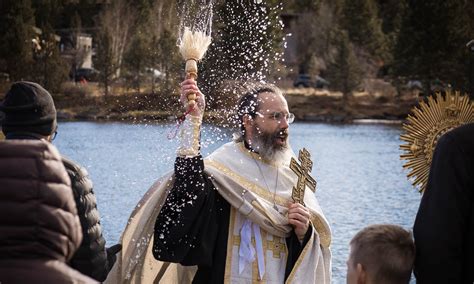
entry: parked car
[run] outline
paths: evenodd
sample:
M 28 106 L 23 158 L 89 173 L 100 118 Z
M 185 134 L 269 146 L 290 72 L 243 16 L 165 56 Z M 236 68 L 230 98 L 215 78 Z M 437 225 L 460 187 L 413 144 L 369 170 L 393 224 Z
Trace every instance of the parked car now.
M 293 84 L 296 87 L 303 87 L 307 88 L 312 87 L 320 89 L 326 88 L 329 86 L 329 82 L 320 76 L 318 75 L 313 78 L 312 77 L 311 75 L 307 74 L 298 74 Z
M 79 82 L 85 80 L 89 82 L 90 81 L 98 81 L 99 77 L 99 71 L 93 68 L 80 68 L 75 71 L 74 81 Z
M 308 74 L 298 74 L 298 75 L 295 80 L 293 84 L 296 87 L 304 87 L 306 88 L 311 87 L 312 83 L 311 82 L 311 76 Z
M 421 81 L 417 80 L 409 80 L 406 85 L 407 88 L 411 90 L 415 89 L 422 90 L 423 90 L 423 85 Z
M 315 88 L 324 89 L 328 88 L 330 84 L 329 85 L 329 81 L 326 80 L 318 75 L 315 79 Z
M 439 79 L 435 79 L 430 81 L 430 90 L 433 92 L 443 92 L 452 88 L 451 84 L 447 83 L 444 82 Z M 409 80 L 406 85 L 406 86 L 409 90 L 413 90 L 416 89 L 422 91 L 424 90 L 424 84 L 419 80 Z

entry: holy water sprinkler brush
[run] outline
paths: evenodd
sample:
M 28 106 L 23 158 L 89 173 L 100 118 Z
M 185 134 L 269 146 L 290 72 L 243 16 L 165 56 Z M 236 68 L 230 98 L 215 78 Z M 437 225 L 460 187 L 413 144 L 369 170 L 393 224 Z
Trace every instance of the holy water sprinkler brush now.
M 192 79 L 196 80 L 198 76 L 197 75 L 198 73 L 197 62 L 202 59 L 209 46 L 211 42 L 211 37 L 203 32 L 199 31 L 192 31 L 187 27 L 185 27 L 184 32 L 180 41 L 179 45 L 179 49 L 182 56 L 186 63 L 185 68 L 186 75 L 186 79 Z M 188 100 L 188 106 L 193 107 L 195 103 L 196 95 L 194 94 L 190 94 L 187 96 Z

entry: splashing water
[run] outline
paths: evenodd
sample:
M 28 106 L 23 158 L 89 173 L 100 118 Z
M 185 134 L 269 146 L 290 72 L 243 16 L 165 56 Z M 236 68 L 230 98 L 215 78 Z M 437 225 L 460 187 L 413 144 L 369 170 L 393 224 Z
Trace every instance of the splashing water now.
M 281 3 L 277 4 L 270 4 L 263 1 L 254 1 L 244 4 L 240 1 L 227 1 L 222 4 L 216 4 L 214 19 L 213 42 L 204 59 L 200 71 L 201 82 L 200 89 L 207 95 L 209 109 L 216 109 L 216 117 L 218 121 L 223 121 L 229 123 L 223 127 L 234 127 L 238 124 L 234 121 L 235 107 L 238 99 L 245 90 L 241 87 L 250 81 L 275 83 L 278 78 L 277 72 L 281 67 L 285 40 L 283 32 L 283 25 L 280 16 L 283 7 Z
M 185 4 L 181 8 L 179 12 L 180 22 L 179 29 L 179 33 L 177 45 L 180 46 L 182 43 L 183 36 L 187 30 L 194 32 L 198 32 L 202 33 L 206 36 L 210 37 L 212 32 L 212 28 L 213 8 L 214 5 L 213 0 L 192 0 L 190 1 L 185 1 Z

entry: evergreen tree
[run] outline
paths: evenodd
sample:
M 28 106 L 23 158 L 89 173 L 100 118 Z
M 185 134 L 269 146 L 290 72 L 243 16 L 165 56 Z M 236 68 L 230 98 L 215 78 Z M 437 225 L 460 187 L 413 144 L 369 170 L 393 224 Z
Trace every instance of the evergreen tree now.
M 298 69 L 299 73 L 308 73 L 312 75 L 316 75 L 320 74 L 322 70 L 326 69 L 326 62 L 331 61 L 334 54 L 334 50 L 337 49 L 337 45 L 333 41 L 333 35 L 340 31 L 336 8 L 330 3 L 322 2 L 316 12 L 310 12 L 300 13 L 297 20 L 294 35 L 296 42 Z
M 76 14 L 78 14 L 81 20 L 81 24 L 83 29 L 87 32 L 91 33 L 95 30 L 97 23 L 98 16 L 104 7 L 109 1 L 102 1 L 80 0 L 64 0 L 65 2 L 60 16 L 58 28 L 70 28 L 71 21 L 70 19 Z
M 466 27 L 472 27 L 473 18 L 467 16 L 470 4 L 465 1 L 450 1 L 433 0 L 429 1 L 409 1 L 407 17 L 403 20 L 401 31 L 396 48 L 396 74 L 410 78 L 422 80 L 427 94 L 432 92 L 431 85 L 435 79 L 452 84 L 455 89 L 464 89 L 466 81 L 467 60 L 465 44 L 471 39 L 472 33 L 467 31 Z
M 406 13 L 407 5 L 408 5 L 407 0 L 378 0 L 379 4 L 379 14 L 382 21 L 382 32 L 385 34 L 389 51 L 389 55 L 386 64 L 391 66 L 395 50 L 395 46 L 398 40 L 403 19 Z
M 140 92 L 140 87 L 144 73 L 146 67 L 149 59 L 148 55 L 150 44 L 150 39 L 146 36 L 140 31 L 135 33 L 128 51 L 125 56 L 125 62 L 126 68 L 129 73 L 129 80 L 137 91 Z
M 174 74 L 182 75 L 184 66 L 182 58 L 179 54 L 178 49 L 176 45 L 176 37 L 170 30 L 164 29 L 158 41 L 158 49 L 157 60 L 159 63 L 158 67 L 161 67 L 161 71 L 165 73 L 165 84 L 163 87 L 164 90 L 169 91 L 173 88 L 174 82 L 176 79 L 171 75 Z
M 366 49 L 369 53 L 378 58 L 383 60 L 387 60 L 390 54 L 385 41 L 385 37 L 382 31 L 382 23 L 378 16 L 377 4 L 372 0 L 345 0 L 343 8 L 343 12 L 342 27 L 348 31 L 350 40 L 355 44 Z
M 400 30 L 405 13 L 408 5 L 407 0 L 378 0 L 378 4 L 379 16 L 382 21 L 382 32 L 389 37 L 392 44 L 396 42 L 395 40 Z
M 67 0 L 44 0 L 40 1 L 33 1 L 33 8 L 35 12 L 35 17 L 36 25 L 42 29 L 47 26 L 54 27 L 58 27 L 60 23 L 61 17 L 63 10 L 64 3 L 69 1 Z
M 40 82 L 40 84 L 53 93 L 59 91 L 61 84 L 67 80 L 67 78 L 69 67 L 66 61 L 60 56 L 58 44 L 59 44 L 59 38 L 54 33 L 51 27 L 48 25 L 43 28 L 41 38 L 41 50 L 37 50 L 34 55 L 35 60 L 34 69 L 34 73 L 35 81 Z
M 460 79 L 461 82 L 458 88 L 469 93 L 472 99 L 474 99 L 474 49 L 468 46 L 466 41 L 465 52 L 460 54 L 459 60 L 463 63 L 465 76 L 459 76 L 465 80 Z M 461 34 L 460 38 L 465 40 L 469 38 L 469 43 L 474 37 L 474 1 L 465 1 L 461 7 L 462 10 L 457 18 L 458 22 L 455 24 L 458 28 L 458 33 Z
M 100 71 L 99 80 L 103 86 L 105 95 L 107 96 L 109 92 L 109 88 L 111 84 L 112 80 L 117 68 L 116 60 L 114 60 L 112 48 L 112 38 L 107 32 L 103 32 L 98 34 L 97 41 L 97 59 L 95 63 L 96 67 Z
M 290 13 L 312 13 L 317 12 L 322 1 L 320 0 L 292 0 L 288 1 L 284 1 L 284 4 L 283 2 L 285 12 Z
M 259 3 L 248 0 L 241 3 L 230 1 L 224 1 L 215 8 L 213 43 L 204 61 L 201 76 L 205 78 L 206 84 L 202 87 L 206 93 L 213 93 L 215 98 L 223 80 L 254 80 L 259 81 L 268 79 L 269 71 L 282 55 L 282 29 L 280 18 L 281 5 L 276 1 L 263 1 Z M 219 102 L 211 97 L 209 101 L 211 105 Z
M 342 31 L 337 38 L 338 46 L 338 52 L 334 61 L 329 66 L 326 73 L 332 89 L 343 92 L 345 102 L 353 89 L 354 89 L 360 84 L 362 71 L 358 68 L 359 64 L 354 53 L 352 44 L 350 43 L 348 35 L 346 31 Z
M 35 36 L 33 28 L 34 26 L 34 14 L 29 0 L 2 0 L 0 3 L 0 58 L 5 62 L 6 72 L 8 72 L 11 80 L 15 80 L 30 79 L 31 69 L 33 62 L 33 45 L 32 41 Z

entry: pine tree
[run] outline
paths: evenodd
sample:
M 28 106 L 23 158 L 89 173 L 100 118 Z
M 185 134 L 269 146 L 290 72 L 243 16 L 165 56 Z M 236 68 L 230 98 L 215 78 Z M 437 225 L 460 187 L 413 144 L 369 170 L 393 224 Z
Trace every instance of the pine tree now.
M 279 17 L 281 9 L 280 1 L 263 1 L 259 4 L 254 1 L 247 0 L 240 4 L 234 1 L 224 1 L 215 8 L 213 42 L 204 61 L 201 74 L 207 84 L 203 86 L 204 92 L 215 94 L 209 101 L 210 105 L 219 102 L 213 100 L 216 96 L 222 82 L 226 80 L 243 81 L 253 80 L 258 81 L 269 80 L 269 71 L 282 55 L 282 39 L 283 39 L 281 22 Z
M 41 50 L 36 51 L 34 55 L 35 60 L 33 73 L 35 81 L 40 82 L 41 85 L 53 93 L 59 91 L 62 83 L 67 80 L 69 67 L 67 63 L 60 55 L 57 35 L 55 35 L 51 26 L 48 25 L 43 28 L 41 38 Z
M 403 19 L 406 13 L 408 2 L 407 0 L 378 0 L 379 12 L 380 17 L 382 21 L 382 32 L 385 34 L 387 42 L 387 46 L 389 50 L 389 54 L 386 64 L 391 65 L 395 51 L 395 46 L 398 40 Z
M 330 62 L 334 54 L 335 45 L 332 41 L 332 36 L 340 30 L 336 9 L 332 3 L 321 2 L 317 11 L 300 13 L 297 18 L 295 31 L 293 36 L 296 41 L 297 49 L 296 57 L 298 64 L 298 69 L 299 73 L 308 73 L 312 75 L 316 75 L 320 74 L 322 70 L 326 69 L 326 62 Z
M 338 52 L 333 63 L 330 64 L 327 70 L 327 75 L 332 89 L 343 92 L 345 102 L 347 98 L 352 90 L 356 88 L 359 84 L 361 79 L 361 71 L 353 50 L 353 47 L 349 40 L 349 37 L 346 31 L 342 31 L 337 38 L 338 46 Z
M 64 2 L 67 2 L 67 0 L 44 0 L 40 1 L 33 1 L 32 6 L 35 12 L 35 21 L 37 26 L 41 28 L 48 26 L 54 27 L 58 27 L 60 23 L 61 17 L 63 10 Z
M 125 56 L 124 63 L 129 74 L 130 80 L 133 86 L 139 94 L 141 84 L 144 74 L 145 69 L 149 60 L 148 53 L 150 45 L 150 39 L 144 35 L 141 31 L 137 31 L 132 39 L 132 42 Z
M 465 89 L 466 80 L 467 52 L 465 45 L 472 37 L 472 31 L 467 31 L 466 27 L 472 27 L 473 19 L 467 16 L 469 4 L 464 1 L 450 1 L 433 0 L 429 1 L 409 1 L 407 17 L 403 20 L 401 31 L 396 48 L 396 74 L 412 79 L 418 79 L 423 81 L 426 94 L 432 93 L 431 83 L 437 80 L 452 84 L 455 89 Z
M 160 62 L 159 65 L 161 67 L 161 71 L 165 73 L 165 83 L 163 87 L 164 91 L 171 91 L 171 90 L 176 79 L 172 75 L 174 74 L 180 76 L 183 72 L 183 61 L 180 56 L 176 44 L 176 37 L 170 30 L 164 29 L 158 41 L 158 48 L 157 61 Z
M 342 27 L 348 31 L 350 40 L 355 44 L 366 49 L 371 54 L 379 59 L 386 60 L 389 56 L 389 52 L 386 44 L 385 37 L 381 29 L 382 25 L 381 21 L 378 17 L 378 12 L 376 3 L 372 0 L 345 0 L 343 8 L 343 12 Z
M 96 28 L 97 24 L 97 19 L 104 6 L 111 1 L 102 1 L 80 0 L 64 0 L 64 4 L 61 15 L 60 15 L 58 27 L 61 28 L 69 28 L 71 23 L 71 18 L 77 13 L 81 19 L 82 28 L 88 32 L 92 32 Z
M 32 41 L 34 38 L 34 17 L 30 0 L 2 0 L 0 3 L 0 58 L 5 62 L 6 70 L 9 74 L 11 80 L 31 79 L 31 67 L 33 63 L 33 45 Z
M 114 75 L 116 71 L 116 62 L 114 59 L 112 49 L 112 39 L 108 33 L 103 32 L 98 34 L 97 41 L 97 59 L 95 63 L 96 67 L 100 71 L 99 80 L 104 88 L 104 92 L 106 96 L 108 95 L 110 86 Z
M 285 12 L 294 13 L 314 13 L 318 11 L 321 0 L 292 0 L 288 1 L 284 1 L 284 8 Z

